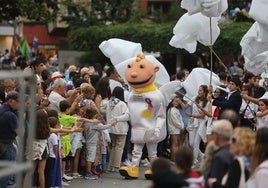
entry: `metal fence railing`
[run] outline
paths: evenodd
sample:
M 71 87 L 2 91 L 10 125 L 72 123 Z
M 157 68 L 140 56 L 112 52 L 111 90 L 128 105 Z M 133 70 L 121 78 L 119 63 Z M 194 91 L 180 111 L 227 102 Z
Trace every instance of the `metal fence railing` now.
M 2 161 L 0 159 L 0 178 L 9 175 L 15 175 L 15 183 L 16 183 L 15 187 L 20 188 L 22 187 L 23 178 L 25 177 L 26 183 L 25 187 L 31 187 L 31 176 L 33 172 L 33 164 L 31 159 L 32 153 L 32 143 L 34 138 L 35 128 L 35 113 L 36 105 L 35 101 L 36 95 L 36 83 L 35 78 L 32 72 L 26 72 L 14 70 L 15 71 L 0 71 L 0 80 L 10 79 L 15 80 L 18 84 L 17 83 L 19 94 L 19 102 L 20 104 L 18 112 L 18 117 L 19 127 L 17 139 L 17 155 L 16 162 Z M 25 123 L 25 114 L 26 110 L 28 111 L 28 118 L 29 126 L 28 130 L 26 144 L 24 139 L 25 131 L 24 127 Z M 29 109 L 25 108 L 26 95 L 29 95 L 31 101 Z M 25 152 L 26 150 L 30 153 L 27 153 L 28 159 L 25 159 Z M 24 145 L 28 148 L 25 150 Z

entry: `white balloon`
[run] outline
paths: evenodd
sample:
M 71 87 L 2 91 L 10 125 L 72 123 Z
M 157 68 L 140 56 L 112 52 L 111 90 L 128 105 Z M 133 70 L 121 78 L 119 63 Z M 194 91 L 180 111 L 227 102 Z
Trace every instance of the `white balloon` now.
M 182 82 L 184 88 L 185 88 L 187 97 L 192 98 L 197 95 L 198 91 L 200 85 L 209 85 L 210 83 L 210 77 L 211 73 L 210 70 L 203 68 L 194 68 L 190 73 L 184 82 Z M 215 89 L 217 85 L 220 85 L 220 80 L 217 74 L 213 73 L 212 74 L 212 85 L 214 89 Z
M 217 17 L 221 16 L 222 13 L 225 12 L 228 7 L 228 5 L 227 0 L 182 0 L 181 5 L 181 7 L 187 10 L 190 15 L 191 15 L 195 14 L 199 12 L 208 17 Z
M 267 65 L 268 61 L 267 57 L 268 53 L 268 41 L 266 36 L 268 36 L 268 31 L 264 29 L 263 25 L 257 22 L 255 22 L 241 40 L 240 44 L 242 49 L 242 55 L 244 55 L 245 63 L 245 64 L 244 68 L 249 71 L 256 74 L 260 74 L 262 72 L 267 69 Z
M 196 51 L 197 41 L 201 43 L 206 46 L 209 46 L 211 42 L 210 35 L 210 20 L 208 17 L 204 16 L 200 13 L 194 14 L 195 15 L 190 15 L 186 12 L 178 21 L 173 30 L 174 35 L 170 41 L 169 44 L 174 47 L 179 48 L 183 48 L 187 50 L 188 52 L 192 53 Z M 214 44 L 220 33 L 220 30 L 218 26 L 218 18 L 213 18 L 211 19 L 212 35 L 212 44 Z
M 261 24 L 268 30 L 268 13 L 267 8 L 268 10 L 268 4 L 267 0 L 253 0 L 251 6 L 249 13 L 253 18 L 256 21 Z

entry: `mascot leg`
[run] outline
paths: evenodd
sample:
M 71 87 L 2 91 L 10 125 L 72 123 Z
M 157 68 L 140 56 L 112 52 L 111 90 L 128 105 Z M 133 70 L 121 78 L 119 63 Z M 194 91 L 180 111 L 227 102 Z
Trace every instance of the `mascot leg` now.
M 124 166 L 120 167 L 119 171 L 120 175 L 126 178 L 127 179 L 135 179 L 139 177 L 139 164 L 142 154 L 142 150 L 144 146 L 144 144 L 134 144 L 134 148 L 132 152 L 132 165 L 130 166 Z
M 148 155 L 150 162 L 151 165 L 152 163 L 157 157 L 157 142 L 156 144 L 152 143 L 146 143 L 147 149 L 148 151 Z M 151 167 L 147 169 L 144 173 L 145 178 L 149 180 L 153 179 L 152 178 L 152 172 Z

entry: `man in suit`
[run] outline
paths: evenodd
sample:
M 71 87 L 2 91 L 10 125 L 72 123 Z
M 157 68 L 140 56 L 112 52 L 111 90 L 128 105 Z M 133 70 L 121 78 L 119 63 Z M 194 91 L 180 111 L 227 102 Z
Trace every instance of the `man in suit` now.
M 242 103 L 242 97 L 240 93 L 240 89 L 241 83 L 240 79 L 237 77 L 233 77 L 230 81 L 228 86 L 229 90 L 229 92 L 228 92 L 222 97 L 215 98 L 212 102 L 212 105 L 220 107 L 220 114 L 226 109 L 230 109 L 234 110 L 238 115 L 239 113 L 240 107 Z

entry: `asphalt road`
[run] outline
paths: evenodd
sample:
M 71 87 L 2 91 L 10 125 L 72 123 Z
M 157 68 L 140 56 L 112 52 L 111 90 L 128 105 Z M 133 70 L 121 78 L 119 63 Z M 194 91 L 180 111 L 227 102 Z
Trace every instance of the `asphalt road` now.
M 105 173 L 97 180 L 87 180 L 82 178 L 80 179 L 75 179 L 70 182 L 70 186 L 67 187 L 72 188 L 120 188 L 150 188 L 151 184 L 151 180 L 146 180 L 144 176 L 144 171 L 148 168 L 144 167 L 140 167 L 140 177 L 137 179 L 131 180 L 125 179 L 118 173 L 112 172 L 114 173 Z

